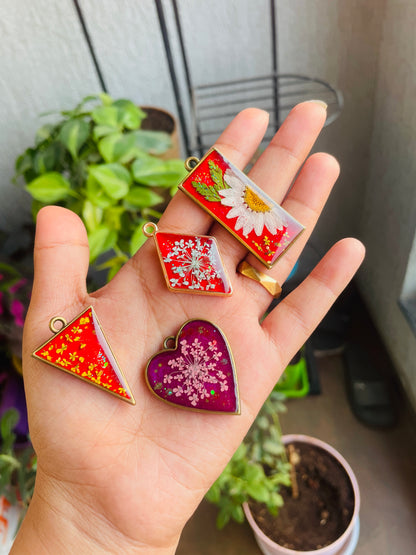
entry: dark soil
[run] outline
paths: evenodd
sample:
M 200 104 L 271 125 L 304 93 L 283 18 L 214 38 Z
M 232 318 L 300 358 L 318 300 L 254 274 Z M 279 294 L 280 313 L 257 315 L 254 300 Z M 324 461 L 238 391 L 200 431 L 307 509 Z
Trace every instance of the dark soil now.
M 169 134 L 173 132 L 175 126 L 175 122 L 171 115 L 161 110 L 149 107 L 141 107 L 144 112 L 146 112 L 147 116 L 142 122 L 141 129 L 146 130 L 163 131 Z
M 280 545 L 293 550 L 304 551 L 319 549 L 335 541 L 347 528 L 352 518 L 354 507 L 354 495 L 352 485 L 348 476 L 342 466 L 327 452 L 317 447 L 304 443 L 294 443 L 295 450 L 300 457 L 300 462 L 295 466 L 297 481 L 299 489 L 299 498 L 293 499 L 291 488 L 283 488 L 280 492 L 284 499 L 284 505 L 280 509 L 277 517 L 272 516 L 264 504 L 256 502 L 250 503 L 250 508 L 257 523 L 264 533 L 274 541 Z

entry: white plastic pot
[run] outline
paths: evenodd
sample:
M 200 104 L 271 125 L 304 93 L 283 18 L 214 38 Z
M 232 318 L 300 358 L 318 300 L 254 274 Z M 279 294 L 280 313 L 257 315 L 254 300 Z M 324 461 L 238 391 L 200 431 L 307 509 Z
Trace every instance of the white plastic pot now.
M 247 502 L 243 506 L 246 517 L 255 535 L 255 538 L 261 550 L 264 555 L 353 555 L 358 541 L 360 525 L 359 519 L 360 499 L 360 494 L 357 480 L 350 466 L 341 454 L 328 444 L 320 440 L 309 436 L 294 434 L 283 436 L 282 440 L 285 445 L 296 442 L 303 443 L 307 443 L 318 447 L 326 451 L 334 457 L 343 467 L 348 475 L 352 485 L 354 494 L 355 502 L 353 514 L 350 522 L 347 528 L 339 538 L 329 545 L 320 549 L 309 551 L 299 551 L 290 549 L 283 547 L 276 543 L 264 534 L 257 524 L 252 515 Z
M 0 496 L 0 555 L 7 555 L 11 548 L 16 534 L 21 513 L 21 507 L 15 506 L 8 506 Z

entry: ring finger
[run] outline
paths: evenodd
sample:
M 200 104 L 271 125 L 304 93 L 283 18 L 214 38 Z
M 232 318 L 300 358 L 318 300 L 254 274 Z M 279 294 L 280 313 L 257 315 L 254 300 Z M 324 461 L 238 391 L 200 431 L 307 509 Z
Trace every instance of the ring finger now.
M 304 165 L 288 195 L 282 204 L 284 209 L 304 225 L 305 229 L 301 235 L 270 271 L 266 270 L 252 254 L 248 254 L 245 260 L 258 271 L 264 272 L 282 285 L 288 276 L 311 234 L 339 173 L 339 165 L 336 159 L 327 153 L 316 153 L 307 160 Z M 259 308 L 259 314 L 262 314 L 270 303 L 270 294 L 258 283 L 239 274 L 239 282 L 250 294 L 254 295 Z

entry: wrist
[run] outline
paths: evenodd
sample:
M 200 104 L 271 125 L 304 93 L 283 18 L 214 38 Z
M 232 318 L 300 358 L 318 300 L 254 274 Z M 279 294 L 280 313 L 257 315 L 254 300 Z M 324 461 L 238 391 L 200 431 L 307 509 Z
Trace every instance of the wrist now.
M 14 555 L 33 553 L 40 555 L 58 554 L 63 555 L 77 553 L 108 553 L 132 555 L 171 555 L 175 553 L 179 537 L 169 545 L 151 545 L 140 540 L 139 531 L 135 538 L 128 537 L 119 530 L 87 503 L 60 485 L 53 485 L 49 479 L 44 479 L 38 471 L 34 495 L 10 553 Z

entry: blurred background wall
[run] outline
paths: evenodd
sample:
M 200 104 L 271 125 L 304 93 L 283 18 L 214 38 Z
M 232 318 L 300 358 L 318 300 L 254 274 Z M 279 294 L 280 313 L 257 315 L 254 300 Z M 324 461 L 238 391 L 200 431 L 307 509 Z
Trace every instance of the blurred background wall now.
M 339 159 L 343 172 L 312 239 L 324 251 L 337 239 L 350 235 L 360 237 L 367 246 L 367 258 L 358 278 L 361 290 L 403 381 L 416 406 L 416 343 L 415 336 L 398 305 L 404 282 L 410 295 L 416 294 L 416 263 L 408 264 L 415 236 L 416 210 L 414 139 L 416 135 L 415 98 L 415 42 L 416 4 L 409 0 L 277 0 L 278 59 L 280 72 L 300 73 L 326 80 L 343 92 L 345 103 L 341 116 L 322 133 L 315 149 L 328 151 Z M 84 96 L 102 90 L 104 84 L 111 96 L 130 98 L 139 104 L 159 106 L 176 113 L 176 105 L 154 0 L 78 0 L 95 54 L 95 60 L 87 43 L 74 0 L 2 0 L 0 7 L 1 60 L 0 65 L 0 228 L 12 231 L 22 219 L 29 217 L 29 196 L 11 184 L 15 157 L 32 144 L 36 129 L 43 123 L 38 114 L 49 110 L 71 108 Z M 194 83 L 202 84 L 269 73 L 271 66 L 268 0 L 210 0 L 177 0 Z M 185 119 L 189 122 L 189 106 L 170 0 L 163 0 L 181 92 L 184 96 Z

